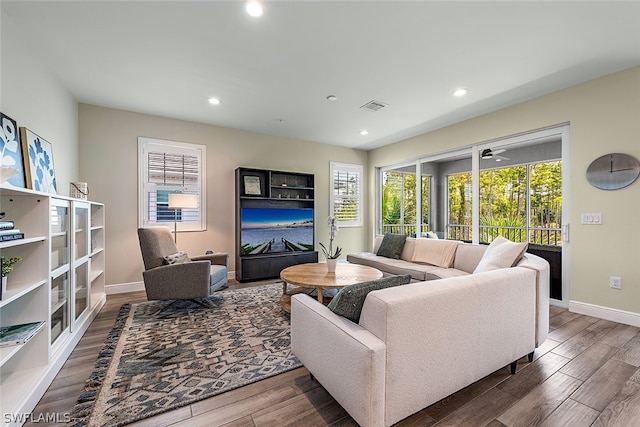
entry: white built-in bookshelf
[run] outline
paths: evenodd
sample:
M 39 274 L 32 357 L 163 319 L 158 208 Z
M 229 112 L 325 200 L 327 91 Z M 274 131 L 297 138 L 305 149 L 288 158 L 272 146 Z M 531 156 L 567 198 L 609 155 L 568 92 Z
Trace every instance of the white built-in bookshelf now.
M 8 277 L 7 289 L 0 302 L 0 327 L 39 321 L 45 322 L 45 327 L 26 343 L 0 348 L 0 410 L 2 426 L 21 425 L 38 402 L 93 319 L 105 303 L 104 204 L 43 193 L 30 190 L 0 187 L 0 211 L 5 212 L 4 220 L 11 220 L 24 235 L 24 239 L 0 242 L 0 256 L 9 258 L 18 256 L 22 258 Z

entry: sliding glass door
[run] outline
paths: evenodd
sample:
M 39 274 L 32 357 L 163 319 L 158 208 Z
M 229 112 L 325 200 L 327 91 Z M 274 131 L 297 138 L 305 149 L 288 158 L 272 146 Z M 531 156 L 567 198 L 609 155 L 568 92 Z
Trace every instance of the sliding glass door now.
M 417 201 L 416 182 L 415 164 L 382 171 L 382 202 L 381 207 L 382 233 L 389 233 L 404 234 L 410 236 L 416 236 Z
M 561 138 L 555 137 L 545 139 L 490 146 L 477 146 L 454 152 L 380 169 L 381 190 L 378 233 L 399 233 L 409 236 L 436 237 L 465 241 L 479 243 L 489 243 L 499 235 L 514 241 L 545 245 L 562 245 L 562 161 Z

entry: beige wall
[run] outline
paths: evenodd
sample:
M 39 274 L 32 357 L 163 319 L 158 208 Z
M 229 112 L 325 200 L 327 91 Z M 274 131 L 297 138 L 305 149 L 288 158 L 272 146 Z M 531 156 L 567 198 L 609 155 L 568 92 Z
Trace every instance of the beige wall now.
M 640 66 L 588 82 L 495 112 L 369 152 L 369 183 L 374 182 L 376 167 L 431 154 L 440 153 L 481 142 L 568 122 L 570 126 L 570 161 L 563 164 L 570 169 L 570 199 L 569 203 L 571 231 L 571 300 L 640 314 L 640 228 L 637 224 L 640 217 L 640 181 L 622 190 L 606 191 L 596 189 L 587 182 L 585 172 L 591 161 L 604 154 L 612 152 L 629 153 L 640 160 Z M 580 213 L 599 213 L 603 214 L 603 226 L 580 225 Z M 611 290 L 607 284 L 611 275 L 622 277 L 623 290 Z M 370 185 L 368 205 L 369 209 L 375 208 L 374 189 Z M 373 230 L 375 218 L 371 214 L 369 227 Z
M 1 17 L 0 80 L 0 111 L 14 119 L 19 127 L 26 127 L 51 143 L 58 190 L 58 194 L 69 195 L 69 183 L 78 180 L 78 141 L 77 102 L 72 96 L 41 62 L 20 37 L 20 31 L 6 15 L 4 11 L 0 10 Z
M 80 175 L 83 181 L 88 181 L 92 199 L 106 204 L 106 281 L 108 285 L 141 281 L 142 264 L 136 231 L 138 225 L 137 210 L 137 136 L 207 145 L 207 232 L 181 233 L 178 238 L 178 248 L 192 254 L 198 254 L 210 249 L 229 252 L 231 256 L 230 270 L 235 270 L 234 250 L 235 246 L 234 174 L 236 168 L 240 166 L 314 173 L 316 186 L 316 242 L 328 243 L 328 230 L 326 224 L 329 202 L 329 161 L 335 161 L 360 164 L 367 168 L 367 153 L 363 151 L 301 141 L 274 137 L 231 129 L 88 105 L 79 104 Z M 344 249 L 343 253 L 363 250 L 366 240 L 365 227 L 341 228 L 336 243 Z

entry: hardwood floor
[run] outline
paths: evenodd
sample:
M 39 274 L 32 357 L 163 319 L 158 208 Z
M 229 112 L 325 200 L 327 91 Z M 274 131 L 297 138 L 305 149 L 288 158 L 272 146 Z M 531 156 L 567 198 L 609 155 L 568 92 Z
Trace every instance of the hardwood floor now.
M 547 426 L 640 426 L 640 328 L 576 314 L 556 307 L 550 307 L 550 338 L 535 352 L 533 362 L 528 363 L 526 357 L 519 361 L 516 375 L 510 375 L 508 367 L 499 370 L 458 392 L 400 422 L 396 426 Z M 208 426 L 246 427 L 261 426 L 358 426 L 318 383 L 312 380 L 306 368 L 300 368 L 245 387 L 228 392 L 161 415 L 134 423 L 129 426 L 173 426 L 177 427 Z M 96 356 L 112 326 L 121 303 L 146 301 L 144 292 L 109 296 L 106 305 L 92 324 L 34 411 L 35 420 L 41 414 L 62 414 L 70 412 L 93 367 Z M 36 422 L 26 425 L 33 427 L 44 425 Z M 231 288 L 244 286 L 231 284 Z

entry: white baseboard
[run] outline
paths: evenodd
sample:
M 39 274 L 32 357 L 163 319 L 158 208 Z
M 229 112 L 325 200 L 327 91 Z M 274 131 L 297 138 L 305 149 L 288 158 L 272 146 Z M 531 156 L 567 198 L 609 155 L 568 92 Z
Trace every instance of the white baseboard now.
M 140 281 L 141 282 L 134 282 L 117 284 L 107 285 L 105 287 L 105 291 L 106 295 L 118 294 L 125 293 L 143 291 L 145 290 L 144 283 Z M 228 279 L 235 279 L 235 271 L 228 271 Z
M 550 306 L 554 306 L 566 309 L 568 309 L 568 303 L 562 300 L 558 300 L 556 299 L 550 298 L 549 302 Z
M 616 322 L 633 326 L 640 327 L 640 313 L 637 313 L 605 307 L 595 305 L 576 301 L 569 301 L 569 311 Z
M 114 284 L 105 286 L 105 291 L 107 295 L 126 293 L 132 292 L 145 291 L 144 282 L 129 282 L 131 283 Z

